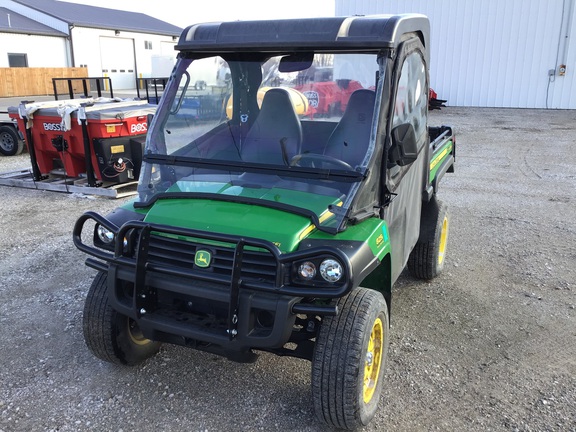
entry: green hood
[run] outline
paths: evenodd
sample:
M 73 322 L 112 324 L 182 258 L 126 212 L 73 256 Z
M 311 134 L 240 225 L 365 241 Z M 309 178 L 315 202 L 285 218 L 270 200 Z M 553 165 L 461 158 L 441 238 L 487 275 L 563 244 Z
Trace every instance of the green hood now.
M 210 232 L 258 238 L 273 242 L 284 252 L 294 251 L 300 242 L 314 231 L 310 219 L 304 216 L 269 207 L 232 201 L 234 196 L 256 199 L 261 199 L 264 204 L 268 201 L 289 205 L 314 211 L 322 221 L 332 215 L 326 210 L 329 204 L 338 204 L 338 200 L 302 192 L 273 188 L 251 188 L 212 183 L 204 186 L 196 184 L 193 191 L 220 194 L 230 197 L 229 201 L 192 198 L 160 199 L 150 208 L 145 218 L 146 222 L 176 226 Z M 168 192 L 187 192 L 183 184 L 176 184 Z

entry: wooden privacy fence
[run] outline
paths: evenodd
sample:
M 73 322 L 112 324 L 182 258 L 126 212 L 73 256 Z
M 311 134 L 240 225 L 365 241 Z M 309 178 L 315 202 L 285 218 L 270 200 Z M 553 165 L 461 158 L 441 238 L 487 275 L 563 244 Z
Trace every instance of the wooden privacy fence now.
M 0 97 L 36 96 L 37 95 L 50 95 L 54 92 L 52 78 L 81 78 L 88 77 L 88 73 L 87 68 L 0 68 Z M 74 90 L 82 93 L 82 83 L 77 83 L 78 89 Z M 63 91 L 68 91 L 67 88 Z

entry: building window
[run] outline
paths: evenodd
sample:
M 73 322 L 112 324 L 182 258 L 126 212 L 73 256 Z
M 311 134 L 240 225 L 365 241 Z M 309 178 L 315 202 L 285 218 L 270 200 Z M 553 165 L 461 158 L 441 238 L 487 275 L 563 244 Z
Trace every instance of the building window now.
M 8 53 L 8 59 L 9 67 L 28 67 L 28 65 L 27 54 L 23 53 L 24 54 L 16 53 Z
M 145 41 L 145 49 L 148 50 L 152 50 L 152 42 L 150 41 Z

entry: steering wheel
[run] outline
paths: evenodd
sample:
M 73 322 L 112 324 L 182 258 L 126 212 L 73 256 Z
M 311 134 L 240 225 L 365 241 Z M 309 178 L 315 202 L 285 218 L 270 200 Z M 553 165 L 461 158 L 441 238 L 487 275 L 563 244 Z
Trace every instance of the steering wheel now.
M 354 171 L 351 165 L 346 162 L 336 158 L 326 155 L 317 154 L 313 153 L 303 153 L 294 156 L 290 162 L 290 166 L 315 167 L 317 163 L 319 167 L 323 167 L 325 165 L 329 165 L 335 168 L 347 170 Z

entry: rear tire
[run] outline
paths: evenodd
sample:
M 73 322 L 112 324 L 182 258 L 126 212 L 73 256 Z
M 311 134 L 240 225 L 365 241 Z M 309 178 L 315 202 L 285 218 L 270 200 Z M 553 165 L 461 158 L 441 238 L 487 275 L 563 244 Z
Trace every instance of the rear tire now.
M 20 139 L 15 129 L 9 126 L 3 125 L 5 126 L 0 126 L 0 154 L 7 156 L 12 156 L 20 154 L 23 150 L 24 143 Z
M 109 305 L 107 291 L 107 273 L 100 272 L 94 279 L 87 296 L 84 309 L 83 324 L 83 331 L 86 344 L 92 353 L 101 360 L 120 365 L 134 366 L 144 361 L 158 352 L 161 344 L 144 338 L 135 321 L 113 310 Z
M 421 223 L 419 240 L 410 254 L 408 261 L 408 268 L 411 275 L 419 279 L 430 280 L 440 274 L 444 267 L 449 227 L 449 214 L 447 206 L 434 196 L 431 201 L 422 207 Z
M 365 288 L 358 288 L 338 301 L 339 315 L 332 317 L 324 317 L 316 342 L 312 366 L 312 391 L 315 413 L 320 421 L 336 428 L 353 430 L 368 424 L 375 415 L 382 390 L 383 378 L 389 339 L 389 326 L 388 309 L 384 298 L 381 293 Z

